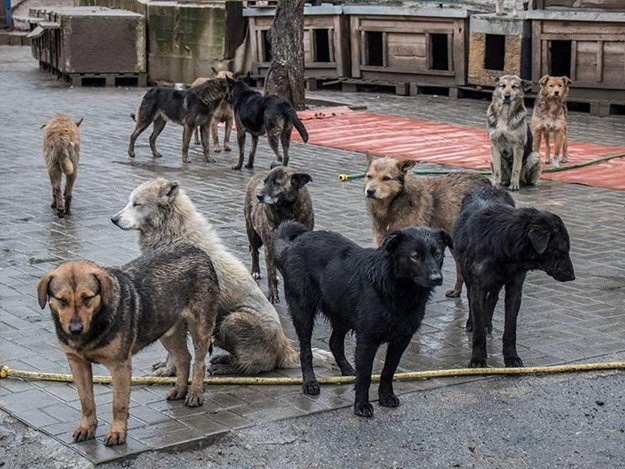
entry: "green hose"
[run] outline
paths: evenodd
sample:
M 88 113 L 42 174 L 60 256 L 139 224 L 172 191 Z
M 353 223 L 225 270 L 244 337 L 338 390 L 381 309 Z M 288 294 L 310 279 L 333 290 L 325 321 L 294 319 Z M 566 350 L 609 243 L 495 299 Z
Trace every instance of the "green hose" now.
M 541 170 L 544 173 L 559 172 L 586 167 L 613 159 L 625 157 L 625 153 L 619 153 L 594 159 L 587 161 L 559 167 L 552 167 Z M 417 175 L 433 175 L 448 174 L 459 170 L 454 169 L 440 169 L 422 170 L 416 169 L 411 172 Z M 347 174 L 343 173 L 338 175 L 339 181 L 343 182 L 364 177 L 364 173 L 357 173 Z M 491 175 L 490 171 L 478 170 L 465 170 L 467 171 L 483 175 Z

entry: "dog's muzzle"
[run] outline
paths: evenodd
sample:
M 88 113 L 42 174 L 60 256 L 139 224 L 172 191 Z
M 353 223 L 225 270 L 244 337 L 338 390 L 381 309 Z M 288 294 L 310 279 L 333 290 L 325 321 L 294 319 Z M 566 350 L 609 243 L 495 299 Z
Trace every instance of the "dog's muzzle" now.
M 111 217 L 111 222 L 117 226 L 119 227 L 120 226 L 119 223 L 120 219 L 119 215 L 114 215 L 116 216 Z
M 370 198 L 374 198 L 376 191 L 375 189 L 370 188 L 366 190 L 366 196 Z

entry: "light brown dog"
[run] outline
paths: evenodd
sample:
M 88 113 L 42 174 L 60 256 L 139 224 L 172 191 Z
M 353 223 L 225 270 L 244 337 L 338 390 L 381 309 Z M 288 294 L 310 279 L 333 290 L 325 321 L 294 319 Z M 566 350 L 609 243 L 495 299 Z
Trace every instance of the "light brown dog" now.
M 567 122 L 568 112 L 566 102 L 568 96 L 569 86 L 573 81 L 566 76 L 556 77 L 545 75 L 540 80 L 540 91 L 533 112 L 531 123 L 531 128 L 533 136 L 533 151 L 540 152 L 542 139 L 545 143 L 545 157 L 544 162 L 548 165 L 551 161 L 550 133 L 553 133 L 555 144 L 553 166 L 558 167 L 560 163 L 568 162 L 568 131 Z
M 188 244 L 178 243 L 161 248 L 141 257 L 119 269 L 103 268 L 89 261 L 67 262 L 42 277 L 37 287 L 39 303 L 42 309 L 49 303 L 59 342 L 68 359 L 81 404 L 82 418 L 73 435 L 76 442 L 94 438 L 97 422 L 93 390 L 92 363 L 101 363 L 110 371 L 113 385 L 113 418 L 111 427 L 103 442 L 109 446 L 126 442 L 131 376 L 131 356 L 158 339 L 171 355 L 178 371 L 176 383 L 167 396 L 168 400 L 186 399 L 185 404 L 190 407 L 203 405 L 203 380 L 205 373 L 205 362 L 219 309 L 219 285 L 211 259 L 200 249 Z M 192 337 L 195 353 L 191 387 L 188 383 L 191 357 L 186 343 L 187 327 Z
M 379 246 L 388 233 L 410 226 L 427 226 L 441 228 L 451 233 L 453 223 L 459 212 L 464 196 L 475 188 L 492 185 L 487 178 L 478 174 L 466 172 L 456 172 L 436 177 L 418 177 L 408 170 L 415 166 L 415 161 L 399 160 L 388 158 L 375 159 L 367 153 L 368 166 L 365 176 L 365 192 L 369 212 L 371 216 L 374 241 Z M 455 287 L 446 292 L 447 297 L 460 297 L 463 281 L 460 269 L 456 266 L 457 277 Z
M 217 130 L 220 123 L 225 123 L 224 140 L 224 150 L 228 152 L 231 151 L 230 141 L 230 137 L 232 129 L 234 116 L 233 109 L 229 102 L 224 99 L 216 109 L 211 122 L 210 127 L 211 138 L 213 143 L 213 151 L 217 153 L 221 152 L 221 147 L 219 143 L 219 139 Z M 218 71 L 213 67 L 214 78 L 221 79 L 229 78 L 234 80 L 234 74 L 229 71 Z M 190 87 L 200 85 L 212 79 L 213 78 L 199 77 L 194 80 Z M 196 146 L 200 144 L 199 131 L 197 127 L 194 134 Z
M 71 213 L 71 204 L 74 184 L 77 176 L 80 146 L 80 136 L 78 128 L 82 122 L 82 118 L 75 122 L 63 115 L 58 115 L 42 126 L 44 130 L 43 141 L 43 154 L 52 187 L 52 202 L 51 207 L 56 209 L 59 219 Z M 62 175 L 66 175 L 66 180 L 64 194 L 61 193 Z

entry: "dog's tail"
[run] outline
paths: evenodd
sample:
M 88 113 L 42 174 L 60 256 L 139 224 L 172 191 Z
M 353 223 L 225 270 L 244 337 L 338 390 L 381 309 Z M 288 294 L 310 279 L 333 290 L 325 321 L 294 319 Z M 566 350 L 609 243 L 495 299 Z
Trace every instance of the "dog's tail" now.
M 74 166 L 70 158 L 66 156 L 60 160 L 60 165 L 62 172 L 67 176 L 71 176 L 74 172 Z
M 272 234 L 271 248 L 273 257 L 279 269 L 282 265 L 285 257 L 291 243 L 298 237 L 306 232 L 310 231 L 308 227 L 299 222 L 288 220 L 283 222 L 276 228 Z
M 295 127 L 305 143 L 308 141 L 309 136 L 307 131 L 305 127 L 297 115 L 295 109 L 291 106 L 289 106 L 286 112 L 288 117 Z

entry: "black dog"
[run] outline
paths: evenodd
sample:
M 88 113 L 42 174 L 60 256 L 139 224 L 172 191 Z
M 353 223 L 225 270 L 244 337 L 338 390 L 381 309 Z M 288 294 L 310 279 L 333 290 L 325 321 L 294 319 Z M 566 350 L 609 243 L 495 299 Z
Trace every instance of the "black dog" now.
M 354 369 L 344 355 L 344 337 L 348 331 L 356 331 L 356 376 L 354 412 L 358 416 L 373 417 L 373 408 L 369 401 L 369 389 L 374 358 L 380 344 L 389 343 L 379 389 L 379 402 L 382 406 L 397 407 L 400 400 L 394 395 L 392 380 L 402 355 L 420 324 L 424 315 L 426 303 L 434 287 L 442 283 L 441 267 L 443 262 L 445 247 L 452 247 L 452 240 L 448 233 L 438 229 L 413 227 L 391 232 L 377 249 L 363 248 L 339 234 L 325 231 L 309 232 L 305 226 L 296 222 L 288 221 L 281 224 L 272 237 L 272 251 L 278 267 L 284 278 L 285 295 L 299 340 L 304 393 L 315 395 L 321 392 L 312 367 L 311 338 L 316 311 L 321 311 L 330 321 L 332 328 L 329 346 L 343 375 L 354 375 Z
M 200 127 L 201 139 L 204 157 L 209 162 L 216 162 L 210 157 L 209 144 L 209 138 L 210 126 L 214 112 L 226 95 L 226 84 L 224 79 L 211 79 L 204 83 L 184 91 L 161 87 L 155 87 L 151 89 L 144 95 L 137 115 L 130 114 L 135 121 L 135 127 L 131 135 L 128 150 L 129 157 L 134 158 L 135 154 L 134 148 L 136 139 L 153 122 L 153 130 L 149 140 L 151 150 L 154 158 L 163 156 L 156 150 L 156 140 L 164 128 L 168 120 L 184 126 L 182 150 L 182 162 L 190 162 L 188 152 L 191 136 L 196 128 Z
M 491 329 L 492 316 L 501 289 L 505 286 L 505 325 L 503 339 L 503 350 L 504 362 L 507 367 L 522 367 L 523 363 L 516 350 L 516 327 L 524 280 L 529 270 L 542 270 L 559 282 L 575 280 L 574 270 L 569 254 L 570 245 L 568 233 L 561 219 L 556 214 L 531 208 L 516 209 L 513 200 L 506 191 L 492 188 L 481 188 L 465 196 L 459 216 L 454 223 L 453 233 L 454 252 L 467 286 L 470 311 L 467 329 L 473 331 L 473 349 L 469 367 L 486 367 L 486 328 Z
M 269 144 L 279 162 L 287 167 L 289 159 L 288 153 L 293 125 L 297 129 L 305 143 L 308 139 L 308 134 L 292 105 L 285 99 L 276 95 L 264 96 L 250 88 L 242 79 L 232 80 L 227 78 L 229 99 L 234 110 L 237 133 L 237 139 L 239 150 L 239 161 L 232 169 L 241 169 L 244 158 L 246 131 L 252 135 L 252 143 L 246 168 L 253 168 L 255 154 L 259 136 L 266 133 Z M 284 157 L 280 156 L 279 147 L 281 141 Z

